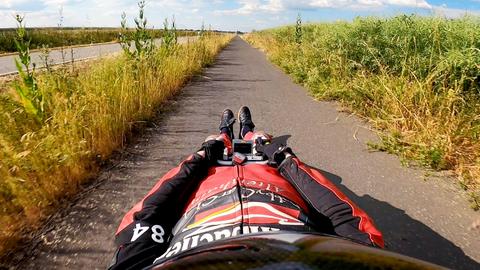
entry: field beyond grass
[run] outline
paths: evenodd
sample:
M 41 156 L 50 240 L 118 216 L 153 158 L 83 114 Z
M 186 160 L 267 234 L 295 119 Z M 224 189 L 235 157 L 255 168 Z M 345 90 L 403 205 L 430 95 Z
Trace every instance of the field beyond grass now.
M 26 39 L 30 39 L 30 49 L 40 49 L 44 46 L 50 48 L 66 46 L 111 42 L 118 42 L 119 34 L 122 30 L 121 28 L 65 28 L 59 27 L 57 28 L 31 28 L 27 29 L 28 34 Z M 17 36 L 16 29 L 0 29 L 0 53 L 16 52 L 16 49 L 14 41 Z M 163 36 L 164 30 L 148 30 L 149 34 L 154 38 L 159 38 Z M 180 36 L 198 35 L 195 31 L 180 30 L 175 33 Z
M 453 20 L 434 17 L 421 17 L 404 15 L 388 19 L 372 18 L 358 18 L 351 22 L 342 22 L 289 26 L 252 33 L 246 37 L 247 41 L 265 51 L 271 61 L 279 66 L 297 82 L 307 87 L 315 98 L 325 100 L 337 100 L 352 111 L 368 119 L 381 132 L 382 144 L 370 144 L 371 148 L 400 155 L 406 165 L 411 160 L 436 170 L 453 170 L 458 176 L 460 186 L 469 192 L 472 207 L 478 211 L 480 203 L 480 17 L 467 17 Z
M 0 88 L 6 89 L 0 95 L 0 256 L 7 254 L 25 234 L 41 226 L 41 221 L 60 206 L 60 201 L 76 193 L 82 184 L 97 173 L 101 162 L 109 157 L 113 150 L 122 147 L 132 130 L 138 123 L 153 117 L 159 106 L 169 97 L 175 94 L 193 75 L 200 73 L 203 67 L 213 63 L 215 56 L 231 39 L 232 35 L 217 35 L 208 33 L 201 37 L 195 42 L 166 48 L 162 47 L 155 50 L 152 55 L 137 61 L 124 55 L 90 62 L 87 67 L 78 67 L 72 70 L 71 66 L 44 72 L 36 76 L 39 90 L 42 95 L 46 118 L 39 122 L 25 110 L 13 88 L 14 82 Z

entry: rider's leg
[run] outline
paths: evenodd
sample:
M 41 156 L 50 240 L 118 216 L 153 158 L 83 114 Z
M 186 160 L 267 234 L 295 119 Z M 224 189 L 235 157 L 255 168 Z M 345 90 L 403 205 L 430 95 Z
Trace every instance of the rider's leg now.
M 233 125 L 236 120 L 233 113 L 230 109 L 225 109 L 222 114 L 219 129 L 221 134 L 225 134 L 230 140 L 234 140 Z
M 231 154 L 232 152 L 232 142 L 228 134 L 229 133 L 225 133 L 221 132 L 220 137 L 222 138 L 225 145 L 225 149 L 226 148 L 228 149 L 228 153 Z
M 225 146 L 228 150 L 228 154 L 232 152 L 232 142 L 230 142 L 234 139 L 233 126 L 234 122 L 235 124 L 235 120 L 233 112 L 229 109 L 225 109 L 222 114 L 219 128 L 220 130 L 220 135 L 224 142 Z
M 252 118 L 250 110 L 247 106 L 242 106 L 239 111 L 238 113 L 238 117 L 240 124 L 240 128 L 239 137 L 247 140 L 252 139 L 253 135 L 253 131 L 255 126 L 252 120 Z
M 272 136 L 262 131 L 259 131 L 255 132 L 254 130 L 255 126 L 252 120 L 251 112 L 250 111 L 248 107 L 244 106 L 242 107 L 241 107 L 239 111 L 238 116 L 240 123 L 240 130 L 239 137 L 244 139 L 245 140 L 251 140 L 255 141 L 256 138 L 261 138 L 264 140 L 271 140 Z
M 248 130 L 241 136 L 245 139 L 243 140 L 252 140 L 255 134 L 253 130 Z

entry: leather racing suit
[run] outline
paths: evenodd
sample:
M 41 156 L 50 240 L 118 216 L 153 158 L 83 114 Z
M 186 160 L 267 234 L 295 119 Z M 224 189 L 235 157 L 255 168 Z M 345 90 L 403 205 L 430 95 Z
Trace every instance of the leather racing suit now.
M 133 207 L 124 217 L 116 233 L 116 243 L 118 247 L 110 269 L 137 269 L 151 264 L 157 260 L 165 260 L 195 247 L 218 240 L 257 232 L 284 231 L 320 232 L 348 238 L 369 245 L 380 247 L 384 246 L 382 234 L 374 225 L 370 217 L 358 207 L 331 182 L 318 171 L 302 163 L 298 158 L 293 156 L 286 159 L 276 168 L 263 164 L 253 164 L 229 166 L 210 166 L 200 154 L 193 154 L 161 178 L 144 198 Z

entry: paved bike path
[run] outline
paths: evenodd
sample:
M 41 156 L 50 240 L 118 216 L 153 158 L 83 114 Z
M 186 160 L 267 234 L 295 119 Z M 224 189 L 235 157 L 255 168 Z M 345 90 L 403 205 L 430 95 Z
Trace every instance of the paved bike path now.
M 77 202 L 57 217 L 38 240 L 33 254 L 23 259 L 24 263 L 21 268 L 29 266 L 62 269 L 104 269 L 113 254 L 113 235 L 124 213 L 150 189 L 159 177 L 199 147 L 206 136 L 217 132 L 220 114 L 227 106 L 236 111 L 242 105 L 248 105 L 251 109 L 256 127 L 277 135 L 292 134 L 289 142 L 299 158 L 312 166 L 320 169 L 348 195 L 370 214 L 384 235 L 388 249 L 456 269 L 480 269 L 480 230 L 471 228 L 472 223 L 479 220 L 480 215 L 469 208 L 465 195 L 458 191 L 447 177 L 431 177 L 425 181 L 423 170 L 403 167 L 397 157 L 381 152 L 368 152 L 365 142 L 378 140 L 376 135 L 370 131 L 368 125 L 354 116 L 339 112 L 337 103 L 314 101 L 305 89 L 291 82 L 290 78 L 267 61 L 264 54 L 237 37 L 219 56 L 216 63 L 182 90 L 180 94 L 162 109 L 161 117 L 117 157 L 118 161 L 113 168 L 105 169 L 100 175 L 94 188 L 78 197 Z

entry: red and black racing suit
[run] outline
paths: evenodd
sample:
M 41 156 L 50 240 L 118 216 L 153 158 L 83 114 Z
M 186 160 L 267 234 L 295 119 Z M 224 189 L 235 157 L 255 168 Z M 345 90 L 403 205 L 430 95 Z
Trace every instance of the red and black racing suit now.
M 124 217 L 116 234 L 116 243 L 119 247 L 112 263 L 111 269 L 137 269 L 151 264 L 157 259 L 169 258 L 200 245 L 218 240 L 250 233 L 276 231 L 321 232 L 353 239 L 367 244 L 380 247 L 384 246 L 382 234 L 374 225 L 370 217 L 319 172 L 305 165 L 296 157 L 286 158 L 278 168 L 262 164 L 254 164 L 210 167 L 204 158 L 198 154 L 193 154 L 159 180 L 143 200 L 136 204 Z

